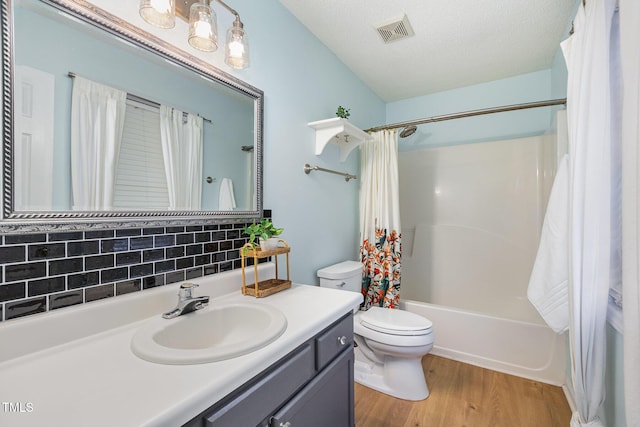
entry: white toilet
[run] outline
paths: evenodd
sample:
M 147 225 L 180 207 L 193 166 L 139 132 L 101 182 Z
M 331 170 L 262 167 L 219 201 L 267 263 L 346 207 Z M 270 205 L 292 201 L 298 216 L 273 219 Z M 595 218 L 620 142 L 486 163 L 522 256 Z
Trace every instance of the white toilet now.
M 354 374 L 356 382 L 389 395 L 402 399 L 415 401 L 427 398 L 429 394 L 421 363 L 421 358 L 433 348 L 434 336 L 431 321 L 419 315 L 405 311 L 372 307 L 366 311 L 357 311 L 354 316 L 355 361 Z M 320 286 L 356 292 L 361 292 L 362 264 L 356 261 L 346 261 L 323 268 L 317 272 L 320 282 Z

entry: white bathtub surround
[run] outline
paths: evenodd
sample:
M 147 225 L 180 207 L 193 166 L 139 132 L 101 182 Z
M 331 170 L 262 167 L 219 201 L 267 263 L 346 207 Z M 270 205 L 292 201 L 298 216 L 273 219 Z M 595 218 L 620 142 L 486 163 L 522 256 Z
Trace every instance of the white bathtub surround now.
M 562 44 L 568 70 L 567 108 L 569 137 L 569 236 L 570 340 L 572 381 L 577 409 L 572 415 L 571 426 L 603 426 L 599 413 L 605 397 L 606 324 L 609 289 L 613 280 L 620 277 L 620 263 L 616 256 L 620 249 L 620 204 L 619 105 L 622 99 L 621 77 L 619 73 L 619 34 L 616 0 L 594 0 L 580 5 L 574 23 L 574 34 Z
M 543 215 L 557 162 L 555 134 L 535 137 L 427 149 L 400 153 L 401 210 L 403 227 L 403 307 L 433 321 L 436 338 L 432 353 L 484 367 L 556 385 L 564 383 L 566 366 L 565 349 L 566 335 L 558 335 L 546 325 L 527 297 L 527 288 L 536 253 Z
M 175 306 L 179 284 L 164 286 L 137 293 L 5 322 L 0 329 L 0 393 L 3 401 L 22 403 L 27 412 L 0 412 L 0 424 L 15 427 L 43 425 L 78 426 L 174 426 L 183 424 L 287 354 L 291 350 L 323 329 L 339 316 L 357 307 L 362 299 L 360 294 L 297 285 L 286 291 L 261 299 L 240 295 L 241 273 L 237 270 L 192 280 L 200 285 L 197 294 L 214 296 L 209 305 L 244 303 L 266 304 L 279 309 L 287 318 L 287 329 L 278 339 L 263 348 L 237 358 L 196 365 L 168 365 L 148 362 L 134 355 L 130 348 L 132 335 L 148 320 Z M 274 264 L 260 264 L 260 279 L 274 276 Z M 253 280 L 252 272 L 248 271 L 248 280 Z
M 545 321 L 555 332 L 560 333 L 565 332 L 569 326 L 569 313 L 568 280 L 569 274 L 568 251 L 568 221 L 569 217 L 568 206 L 568 164 L 567 155 L 564 155 L 560 163 L 551 192 L 546 212 L 538 251 L 531 275 L 527 294 L 529 299 Z
M 503 316 L 492 316 L 476 312 L 438 305 L 403 299 L 401 305 L 402 309 L 418 314 L 430 320 L 436 333 L 436 338 L 431 354 L 440 356 L 489 369 L 558 386 L 564 385 L 566 374 L 566 334 L 558 335 L 540 321 L 536 323 L 529 321 L 513 320 Z M 530 305 L 525 299 L 523 303 Z
M 396 129 L 378 131 L 372 134 L 373 140 L 366 141 L 360 145 L 361 183 L 359 198 L 361 244 L 360 251 L 364 266 L 363 291 L 365 298 L 364 307 L 377 306 L 392 308 L 398 308 L 400 298 L 401 250 L 400 203 L 398 164 L 398 133 Z M 380 289 L 384 290 L 384 297 L 380 296 Z M 384 259 L 386 263 L 380 263 L 378 259 Z

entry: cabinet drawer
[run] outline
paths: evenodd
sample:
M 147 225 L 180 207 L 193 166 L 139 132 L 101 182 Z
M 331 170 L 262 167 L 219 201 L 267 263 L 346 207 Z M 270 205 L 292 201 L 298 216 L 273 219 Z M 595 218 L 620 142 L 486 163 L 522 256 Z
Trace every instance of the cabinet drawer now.
M 321 370 L 342 351 L 346 348 L 353 347 L 353 315 L 350 313 L 324 332 L 318 335 L 316 339 L 316 369 Z
M 235 396 L 232 400 L 205 417 L 204 423 L 205 427 L 255 426 L 272 413 L 273 409 L 279 406 L 288 399 L 310 379 L 314 376 L 313 358 L 314 354 L 312 342 L 309 342 L 279 365 L 239 394 Z

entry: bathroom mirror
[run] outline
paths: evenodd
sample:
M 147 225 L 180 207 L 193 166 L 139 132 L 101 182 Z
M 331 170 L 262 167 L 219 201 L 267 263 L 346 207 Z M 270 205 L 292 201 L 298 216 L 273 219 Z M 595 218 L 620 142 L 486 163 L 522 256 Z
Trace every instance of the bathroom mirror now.
M 3 104 L 3 200 L 1 230 L 19 232 L 57 228 L 99 227 L 106 222 L 113 228 L 116 221 L 123 224 L 211 219 L 256 218 L 262 213 L 262 154 L 263 92 L 83 0 L 2 0 Z M 106 113 L 94 113 L 102 108 Z

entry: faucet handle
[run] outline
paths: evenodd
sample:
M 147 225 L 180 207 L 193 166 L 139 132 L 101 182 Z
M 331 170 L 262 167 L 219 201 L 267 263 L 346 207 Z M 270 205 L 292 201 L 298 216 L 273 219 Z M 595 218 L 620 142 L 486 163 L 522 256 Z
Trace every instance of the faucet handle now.
M 193 283 L 187 282 L 180 284 L 180 288 L 179 295 L 181 299 L 189 299 L 193 297 L 192 293 L 194 289 L 198 287 L 199 285 Z

